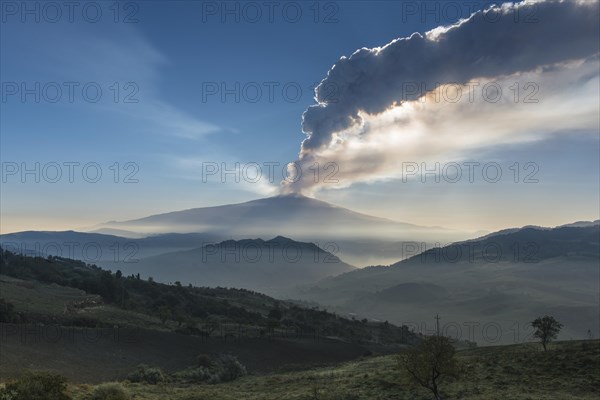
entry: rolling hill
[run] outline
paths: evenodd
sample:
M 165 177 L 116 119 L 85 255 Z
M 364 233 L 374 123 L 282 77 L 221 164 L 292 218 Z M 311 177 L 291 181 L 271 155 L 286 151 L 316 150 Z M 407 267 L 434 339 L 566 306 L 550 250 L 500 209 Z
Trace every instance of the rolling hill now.
M 324 278 L 351 271 L 355 268 L 312 243 L 299 242 L 281 236 L 269 240 L 253 239 L 224 241 L 219 243 L 209 244 L 190 250 L 168 253 L 142 259 L 138 263 L 118 264 L 128 273 L 139 273 L 145 277 L 151 276 L 156 280 L 164 282 L 179 281 L 184 284 L 192 284 L 196 286 L 244 288 L 274 295 L 284 294 L 298 285 L 312 283 Z
M 31 231 L 4 235 L 0 239 L 0 246 L 15 253 L 41 257 L 54 256 L 71 258 L 98 265 L 114 271 L 119 270 L 128 274 L 141 274 L 144 278 L 151 277 L 161 282 L 179 281 L 185 284 L 244 288 L 266 292 L 275 295 L 286 293 L 294 286 L 316 282 L 324 278 L 353 270 L 353 266 L 344 262 L 334 254 L 312 243 L 300 242 L 280 236 L 269 240 L 256 239 L 232 240 L 223 241 L 212 235 L 199 233 L 175 234 L 162 234 L 136 239 L 103 234 L 70 231 L 56 232 L 42 232 Z
M 114 262 L 135 262 L 139 259 L 169 252 L 191 249 L 201 246 L 206 243 L 212 243 L 225 239 L 212 234 L 194 233 L 181 234 L 175 233 L 161 234 L 138 238 L 133 238 L 101 233 L 71 231 L 26 231 L 0 235 L 0 244 L 4 249 L 29 255 L 37 255 L 45 257 L 49 255 L 76 259 L 91 263 Z
M 471 323 L 479 327 L 472 333 L 480 344 L 509 343 L 519 342 L 531 335 L 530 321 L 539 315 L 552 314 L 565 323 L 562 338 L 586 338 L 589 331 L 596 335 L 600 329 L 599 309 L 600 277 L 600 226 L 596 224 L 579 224 L 575 227 L 569 226 L 550 229 L 530 227 L 486 236 L 482 238 L 433 249 L 389 266 L 368 267 L 323 280 L 316 285 L 306 287 L 293 297 L 308 299 L 348 312 L 415 326 L 418 331 L 432 331 L 432 316 L 440 313 L 446 327 L 466 336 Z
M 169 285 L 105 270 L 79 261 L 56 257 L 45 258 L 24 256 L 0 250 L 0 330 L 2 334 L 2 356 L 0 360 L 0 375 L 4 379 L 16 375 L 26 368 L 55 370 L 78 382 L 97 382 L 125 378 L 138 363 L 147 363 L 161 367 L 168 371 L 177 371 L 192 365 L 199 354 L 231 353 L 236 355 L 254 373 L 265 373 L 284 366 L 313 365 L 354 359 L 369 351 L 392 352 L 417 338 L 406 329 L 377 322 L 352 320 L 321 309 L 303 307 L 297 303 L 277 300 L 263 294 L 248 290 Z

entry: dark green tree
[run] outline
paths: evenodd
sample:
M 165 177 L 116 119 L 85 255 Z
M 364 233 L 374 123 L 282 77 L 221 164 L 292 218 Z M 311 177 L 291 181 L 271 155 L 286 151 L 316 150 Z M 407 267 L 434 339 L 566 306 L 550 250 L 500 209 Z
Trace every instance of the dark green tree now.
M 280 321 L 283 316 L 282 310 L 278 308 L 274 308 L 269 311 L 268 318 L 273 320 Z
M 13 323 L 18 321 L 19 315 L 15 312 L 13 304 L 7 301 L 3 298 L 0 298 L 0 322 L 7 323 Z

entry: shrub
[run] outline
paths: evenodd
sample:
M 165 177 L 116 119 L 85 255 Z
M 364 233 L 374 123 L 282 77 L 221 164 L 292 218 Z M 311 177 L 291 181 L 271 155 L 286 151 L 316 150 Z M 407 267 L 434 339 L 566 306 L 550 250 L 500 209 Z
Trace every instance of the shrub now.
M 225 382 L 234 380 L 242 376 L 246 375 L 247 371 L 244 365 L 240 363 L 236 357 L 232 355 L 221 355 L 217 358 L 216 365 L 217 373 L 221 382 Z
M 166 381 L 166 376 L 160 368 L 156 367 L 151 367 L 147 365 L 141 364 L 136 367 L 136 369 L 128 375 L 127 379 L 132 382 L 142 382 L 150 384 L 156 384 L 161 383 Z
M 218 377 L 208 369 L 201 367 L 195 368 L 189 368 L 185 370 L 178 372 L 174 374 L 174 378 L 178 381 L 188 383 L 197 383 L 214 381 L 215 379 L 218 380 Z
M 14 305 L 3 298 L 0 298 L 0 322 L 7 323 L 15 323 L 19 322 L 19 316 L 14 309 Z
M 17 395 L 17 393 L 13 391 L 9 391 L 8 389 L 4 388 L 0 388 L 0 400 L 14 400 Z
M 91 396 L 90 400 L 128 400 L 132 397 L 130 395 L 120 383 L 115 382 L 113 383 L 108 383 L 102 384 L 96 387 L 93 392 Z
M 70 400 L 70 397 L 64 393 L 67 387 L 67 382 L 66 378 L 58 374 L 47 372 L 34 372 L 28 371 L 16 380 L 7 383 L 4 389 L 0 390 L 0 399 L 15 400 Z
M 198 355 L 196 360 L 197 362 L 197 366 L 203 368 L 212 368 L 214 365 L 213 359 L 208 355 L 204 354 L 199 354 L 201 355 Z
M 197 358 L 198 366 L 181 371 L 173 375 L 176 380 L 188 383 L 195 383 L 206 382 L 212 384 L 231 381 L 236 379 L 246 374 L 246 368 L 238 360 L 235 356 L 229 355 L 219 355 L 215 360 L 206 355 L 202 355 Z

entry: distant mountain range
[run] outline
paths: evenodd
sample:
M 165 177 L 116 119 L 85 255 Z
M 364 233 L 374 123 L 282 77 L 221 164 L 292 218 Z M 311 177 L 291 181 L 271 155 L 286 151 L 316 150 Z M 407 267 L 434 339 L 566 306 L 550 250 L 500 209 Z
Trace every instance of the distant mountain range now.
M 314 242 L 350 262 L 362 266 L 378 263 L 389 263 L 403 257 L 403 242 L 448 243 L 473 237 L 470 233 L 460 232 L 440 227 L 429 227 L 394 221 L 359 213 L 318 200 L 300 195 L 281 195 L 242 203 L 191 209 L 149 216 L 144 218 L 120 222 L 112 221 L 94 226 L 89 231 L 107 233 L 135 238 L 144 235 L 153 235 L 173 232 L 182 233 L 202 233 L 224 239 L 266 238 L 280 235 L 298 240 Z
M 356 266 L 391 263 L 406 257 L 406 243 L 416 243 L 428 245 L 439 242 L 446 243 L 472 238 L 474 234 L 456 231 L 439 227 L 428 227 L 394 221 L 359 213 L 318 200 L 299 195 L 283 195 L 236 204 L 199 208 L 160 214 L 134 220 L 118 222 L 112 221 L 87 228 L 82 231 L 48 232 L 31 231 L 2 235 L 0 240 L 13 242 L 25 247 L 44 246 L 53 242 L 62 244 L 73 241 L 81 246 L 71 255 L 82 260 L 83 245 L 87 244 L 88 259 L 94 259 L 94 248 L 98 243 L 102 249 L 99 260 L 122 259 L 126 256 L 140 258 L 176 251 L 196 248 L 207 242 L 217 242 L 229 239 L 240 240 L 251 238 L 271 238 L 279 235 L 306 242 L 311 242 Z
M 151 277 L 160 282 L 171 283 L 176 281 L 197 286 L 246 288 L 275 295 L 285 293 L 297 285 L 313 283 L 322 279 L 356 269 L 336 256 L 312 243 L 301 242 L 280 236 L 270 240 L 252 239 L 218 241 L 215 237 L 205 234 L 165 234 L 139 239 L 132 239 L 111 235 L 70 231 L 58 232 L 40 232 L 30 231 L 1 236 L 0 245 L 9 251 L 30 255 L 46 257 L 50 255 L 74 258 L 115 271 L 119 270 L 127 274 L 139 274 L 145 278 Z
M 530 227 L 503 231 L 480 238 L 429 250 L 389 266 L 368 267 L 323 280 L 315 285 L 309 286 L 291 296 L 318 302 L 348 312 L 398 323 L 412 323 L 419 329 L 432 329 L 432 317 L 439 313 L 445 324 L 455 330 L 457 325 L 464 335 L 470 323 L 478 324 L 475 340 L 481 343 L 509 343 L 526 338 L 531 332 L 529 322 L 539 315 L 553 315 L 565 324 L 562 338 L 586 338 L 588 329 L 597 337 L 600 329 L 600 225 L 595 221 L 571 224 L 555 228 Z M 499 330 L 498 339 L 484 338 Z
M 224 238 L 213 234 L 197 233 L 180 234 L 176 233 L 170 233 L 137 238 L 125 237 L 108 234 L 89 232 L 65 231 L 25 231 L 10 234 L 0 235 L 0 244 L 11 251 L 31 255 L 49 255 L 66 257 L 93 263 L 114 262 L 135 263 L 139 259 L 174 251 L 187 250 L 223 240 Z
M 417 330 L 431 329 L 431 317 L 439 313 L 447 324 L 477 323 L 481 329 L 471 338 L 481 343 L 509 343 L 530 334 L 528 323 L 538 315 L 551 314 L 564 323 L 563 338 L 584 338 L 588 330 L 599 334 L 600 221 L 580 221 L 554 228 L 531 226 L 507 229 L 486 235 L 462 233 L 438 227 L 426 227 L 377 218 L 302 196 L 278 196 L 244 203 L 179 211 L 123 222 L 111 222 L 93 227 L 91 232 L 21 232 L 0 236 L 0 244 L 9 250 L 28 254 L 57 255 L 78 259 L 110 269 L 153 278 L 157 281 L 199 285 L 248 288 L 278 297 L 319 303 L 339 311 L 401 324 L 414 323 Z M 497 342 L 486 339 L 483 327 L 497 324 L 503 332 Z M 356 270 L 353 265 L 379 265 Z M 436 242 L 454 244 L 442 247 L 433 247 Z M 517 327 L 512 338 L 507 332 Z
M 528 228 L 540 230 L 548 230 L 557 228 L 576 227 L 587 227 L 594 226 L 600 224 L 600 220 L 593 221 L 579 221 L 572 223 L 560 225 L 553 228 L 551 227 L 546 227 L 530 225 L 525 226 L 521 227 L 509 228 L 505 229 L 495 232 L 489 233 L 476 239 L 469 239 L 472 240 L 479 240 L 483 239 L 487 237 L 495 236 L 503 234 L 512 233 Z

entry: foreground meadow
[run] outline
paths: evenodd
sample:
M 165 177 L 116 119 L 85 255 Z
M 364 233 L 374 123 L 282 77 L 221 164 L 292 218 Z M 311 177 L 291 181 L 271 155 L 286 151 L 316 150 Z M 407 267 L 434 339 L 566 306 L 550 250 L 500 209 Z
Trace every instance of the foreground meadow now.
M 462 374 L 458 380 L 443 384 L 442 389 L 446 399 L 503 399 L 597 399 L 600 395 L 600 341 L 555 342 L 547 352 L 543 352 L 538 344 L 479 348 L 457 352 Z M 275 373 L 267 375 L 248 375 L 232 382 L 212 385 L 206 384 L 197 385 L 165 384 L 153 385 L 123 382 L 123 386 L 133 399 L 161 400 L 165 399 L 184 400 L 371 400 L 431 399 L 431 395 L 423 389 L 415 386 L 401 369 L 396 356 L 378 356 L 329 367 Z M 75 400 L 90 399 L 95 386 L 85 385 L 73 385 L 68 389 Z

